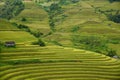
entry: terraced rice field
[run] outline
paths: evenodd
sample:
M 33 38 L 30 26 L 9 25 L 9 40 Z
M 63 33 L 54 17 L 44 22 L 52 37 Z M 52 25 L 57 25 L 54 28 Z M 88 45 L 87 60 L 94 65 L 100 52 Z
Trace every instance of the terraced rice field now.
M 22 43 L 31 42 L 37 40 L 34 36 L 24 31 L 0 31 L 0 37 L 2 37 L 0 40 L 3 41 L 12 41 L 13 40 L 18 43 Z
M 65 47 L 55 46 L 52 45 L 54 44 L 46 44 L 51 46 L 41 47 L 33 45 L 29 45 L 37 39 L 32 35 L 26 32 L 22 31 L 6 21 L 2 20 L 0 20 L 0 40 L 4 41 L 13 40 L 18 44 L 15 48 L 3 48 L 0 54 L 0 80 L 120 80 L 120 60 L 118 59 L 111 58 L 107 56 L 97 53 L 84 50 Z M 107 0 L 81 0 L 81 1 L 75 4 L 71 4 L 62 6 L 64 10 L 63 14 L 66 16 L 64 20 L 56 25 L 56 29 L 57 31 L 53 34 L 43 38 L 46 42 L 46 43 L 52 41 L 56 41 L 65 46 L 73 46 L 72 42 L 71 41 L 71 36 L 72 34 L 76 35 L 84 34 L 84 33 L 93 35 L 94 34 L 100 34 L 98 35 L 104 34 L 111 38 L 112 34 L 115 38 L 118 37 L 119 39 L 119 32 L 120 34 L 119 27 L 120 29 L 119 24 L 111 22 L 107 18 L 104 14 L 99 14 L 99 12 L 95 12 L 95 7 L 99 7 L 100 10 L 105 11 L 111 9 L 119 10 L 119 3 L 114 3 L 110 4 Z M 37 31 L 43 32 L 41 33 L 46 34 L 50 31 L 48 13 L 43 10 L 43 8 L 42 8 L 32 1 L 26 1 L 24 2 L 25 6 L 25 9 L 16 17 L 10 20 L 10 22 L 15 22 L 19 24 L 23 24 L 28 26 L 32 31 Z M 76 25 L 81 27 L 80 28 L 77 33 L 71 33 L 71 29 L 76 26 Z M 23 22 L 20 20 L 25 17 L 27 21 Z M 111 43 L 110 46 L 111 44 L 114 48 L 119 49 L 119 45 L 114 47 Z M 44 3 L 45 0 L 43 0 Z M 119 51 L 118 54 L 120 54 Z M 47 4 L 42 4 L 45 5 Z
M 36 30 L 41 32 L 45 34 L 49 32 L 50 30 L 49 25 L 49 21 L 47 12 L 44 11 L 41 7 L 34 3 L 36 2 L 32 1 L 26 1 L 24 2 L 25 6 L 25 9 L 17 16 L 10 21 L 13 22 L 14 22 L 26 25 L 33 31 L 37 31 Z M 25 22 L 24 20 L 24 22 L 20 20 L 23 18 L 27 19 L 26 20 Z
M 8 64 L 9 65 L 1 66 L 0 69 L 0 80 L 119 80 L 120 78 L 120 61 L 106 56 L 104 55 L 88 51 L 75 49 L 71 48 L 67 48 L 55 46 L 49 46 L 43 47 L 26 45 L 21 45 L 16 47 L 16 49 L 12 48 L 10 48 L 4 49 L 0 55 L 2 60 L 1 62 Z M 21 63 L 15 64 L 10 64 L 10 61 L 14 62 L 21 61 L 30 61 L 30 60 L 34 62 L 24 63 L 25 62 Z M 36 62 L 34 61 L 37 60 Z
M 19 29 L 15 26 L 14 26 L 9 22 L 5 20 L 0 19 L 0 31 L 19 31 Z
M 15 41 L 17 43 L 23 43 L 21 44 L 33 42 L 37 40 L 34 36 L 27 32 L 21 30 L 17 28 L 17 27 L 6 20 L 4 20 L 0 19 L 0 41 L 4 42 L 7 41 Z

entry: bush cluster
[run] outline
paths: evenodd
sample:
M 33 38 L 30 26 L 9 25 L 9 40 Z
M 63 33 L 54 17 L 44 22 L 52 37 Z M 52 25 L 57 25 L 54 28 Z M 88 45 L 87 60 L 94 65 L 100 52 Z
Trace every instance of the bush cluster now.
M 0 62 L 1 64 L 5 64 L 14 65 L 25 64 L 38 63 L 50 63 L 63 62 L 83 62 L 80 60 L 48 60 L 34 59 L 30 59 L 26 60 L 16 60 L 12 61 L 14 60 L 10 61 L 12 60 L 8 61 L 2 61 Z
M 41 37 L 43 34 L 43 33 L 38 30 L 34 31 L 31 31 L 29 27 L 25 25 L 22 24 L 12 23 L 14 25 L 18 28 L 27 32 L 28 32 L 37 38 Z
M 109 0 L 110 3 L 111 1 L 111 3 L 116 1 L 120 2 L 120 0 Z
M 120 23 L 120 14 L 115 14 L 117 15 L 108 15 L 108 18 L 112 21 L 116 23 Z
M 80 28 L 80 27 L 76 25 L 77 26 L 73 26 L 71 30 L 71 32 L 77 32 Z
M 24 4 L 23 4 L 22 0 L 5 0 L 5 4 L 1 7 L 0 8 L 0 18 L 4 18 L 9 20 L 9 19 L 13 18 L 13 17 L 18 15 L 24 8 Z
M 108 51 L 107 57 L 108 56 L 112 57 L 117 55 L 116 51 L 111 49 L 109 50 Z
M 105 38 L 97 36 L 86 36 L 88 35 L 84 36 L 82 36 L 76 35 L 72 37 L 72 40 L 75 46 L 77 45 L 78 46 L 83 45 L 81 46 L 88 50 L 96 51 L 97 52 L 101 52 L 101 50 L 104 51 L 102 50 L 106 50 L 107 46 L 106 42 L 107 44 L 107 40 Z
M 22 24 L 12 23 L 12 24 L 18 28 L 27 32 L 31 32 L 31 31 L 28 26 Z
M 45 42 L 41 39 L 37 39 L 39 40 L 32 43 L 34 45 L 38 45 L 42 47 L 46 46 Z
M 23 17 L 23 18 L 20 20 L 24 22 L 28 20 L 27 19 Z
M 30 31 L 30 33 L 34 35 L 36 38 L 40 38 L 43 34 L 42 32 L 38 31 Z
M 111 57 L 118 56 L 115 50 L 111 49 L 109 49 L 108 45 L 107 45 L 109 41 L 105 38 L 103 37 L 91 35 L 91 36 L 86 35 L 82 36 L 78 35 L 74 35 L 73 37 L 72 35 L 72 41 L 75 47 L 78 48 L 82 48 L 88 50 L 94 51 L 100 53 L 102 53 L 106 55 Z M 79 47 L 80 46 L 82 47 Z

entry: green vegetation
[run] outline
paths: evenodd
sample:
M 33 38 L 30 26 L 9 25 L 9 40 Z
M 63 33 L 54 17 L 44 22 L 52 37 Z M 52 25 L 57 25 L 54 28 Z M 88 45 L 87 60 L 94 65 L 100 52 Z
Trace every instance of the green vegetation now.
M 10 18 L 10 20 L 0 19 L 0 42 L 1 40 L 0 47 L 0 80 L 119 80 L 120 78 L 119 73 L 120 75 L 120 23 L 119 25 L 120 4 L 119 0 L 23 0 L 23 5 L 24 9 L 17 14 Z M 4 47 L 7 41 L 11 41 L 15 42 L 16 46 L 14 47 Z M 0 1 L 0 9 L 5 5 L 4 0 Z M 17 11 L 20 9 L 16 8 L 17 10 L 12 11 Z
M 32 31 L 31 31 L 29 27 L 25 25 L 21 24 L 12 23 L 13 25 L 22 30 L 28 32 L 37 38 L 39 38 L 44 34 L 39 31 L 40 30 Z
M 5 0 L 5 2 L 3 6 L 3 7 L 0 8 L 0 18 L 5 18 L 9 20 L 10 19 L 18 15 L 24 8 L 24 3 L 23 5 L 22 0 Z
M 38 63 L 53 63 L 66 62 L 83 62 L 80 60 L 47 60 L 33 59 L 28 59 L 26 60 L 20 60 L 12 61 L 14 60 L 8 61 L 1 61 L 2 64 L 13 65 L 18 65 L 23 64 L 21 65 L 25 64 Z
M 69 48 L 62 47 L 56 46 L 44 46 L 46 47 L 33 46 L 29 45 L 29 46 L 20 45 L 15 48 L 17 49 L 8 48 L 10 49 L 3 49 L 3 52 L 1 53 L 2 59 L 1 63 L 5 63 L 3 64 L 7 66 L 1 66 L 0 69 L 0 79 L 14 79 L 12 80 L 21 79 L 38 79 L 42 80 L 47 79 L 67 79 L 72 77 L 74 79 L 88 79 L 90 78 L 91 80 L 94 79 L 115 79 L 119 79 L 119 75 L 116 75 L 119 74 L 119 61 L 115 59 L 113 59 L 104 55 L 88 51 L 79 49 Z M 102 74 L 100 78 L 96 77 L 101 74 L 100 73 Z M 92 75 L 97 75 L 92 77 L 91 77 Z M 11 73 L 15 72 L 14 73 L 14 74 Z M 115 75 L 113 75 L 113 74 L 117 74 Z M 104 69 L 104 73 L 103 71 Z M 29 76 L 28 74 L 29 72 Z M 64 73 L 66 74 L 63 74 Z M 23 74 L 25 75 L 22 75 Z M 41 75 L 43 76 L 40 76 Z M 112 74 L 112 77 L 111 76 Z M 86 76 L 88 77 L 85 77 Z
M 118 1 L 119 3 L 120 0 L 109 0 L 111 3 L 114 2 Z
M 59 16 L 62 12 L 62 10 L 60 6 L 58 6 L 60 5 L 56 3 L 52 3 L 49 8 L 48 12 L 49 16 L 49 24 L 52 31 L 55 31 L 55 23 L 58 22 L 59 18 L 58 19 L 55 17 L 59 17 L 58 14 Z
M 76 32 L 81 28 L 78 26 L 74 26 L 73 28 L 72 26 L 71 32 Z
M 109 18 L 110 20 L 116 22 L 116 23 L 120 23 L 120 14 L 116 15 L 110 15 Z
M 44 34 L 39 31 L 34 31 L 30 33 L 32 34 L 37 38 L 39 38 Z
M 56 41 L 50 41 L 54 44 L 60 46 L 62 46 L 62 44 Z
M 11 31 L 14 30 L 12 31 L 17 30 L 15 31 L 20 30 L 15 26 L 14 26 L 9 22 L 5 20 L 1 19 L 0 20 L 0 31 L 11 30 Z
M 13 41 L 13 40 L 18 43 L 23 43 L 24 44 L 26 42 L 31 42 L 36 40 L 36 38 L 28 33 L 23 31 L 0 31 L 0 36 L 1 38 L 2 36 L 1 41 Z
M 59 42 L 57 43 L 64 45 L 62 46 L 67 46 L 79 48 L 95 51 L 102 53 L 107 55 L 107 49 L 109 49 L 109 44 L 112 44 L 119 45 L 119 40 L 120 42 L 119 36 L 120 33 L 119 28 L 120 30 L 119 23 L 119 17 L 115 17 L 110 19 L 110 17 L 111 17 L 115 15 L 119 15 L 119 2 L 117 1 L 118 2 L 109 3 L 109 1 L 108 0 L 102 1 L 89 1 L 91 0 L 85 1 L 78 1 L 78 2 L 73 4 L 70 0 L 69 1 L 61 0 L 57 2 L 56 0 L 53 0 L 48 2 L 44 1 L 40 3 L 40 2 L 38 3 L 44 6 L 49 6 L 53 3 L 55 3 L 59 5 L 63 11 L 61 13 L 68 17 L 65 17 L 61 22 L 57 21 L 57 23 L 55 26 L 56 32 L 46 37 L 45 38 L 46 42 L 47 41 L 51 40 L 52 43 L 52 41 Z M 97 35 L 98 39 L 99 39 L 100 36 L 100 41 L 97 43 L 102 42 L 100 43 L 104 45 L 97 46 L 99 45 L 92 44 L 95 46 L 92 46 L 90 45 L 95 42 L 92 42 L 88 45 L 81 42 L 77 42 L 78 39 L 77 38 L 79 38 L 78 36 L 84 36 L 85 33 L 86 37 L 90 36 Z M 76 37 L 76 39 L 77 40 L 73 42 L 74 38 Z M 76 43 L 80 44 L 78 46 L 74 46 L 78 44 Z M 119 51 L 116 51 L 118 55 L 119 53 Z M 58 16 L 61 16 L 61 14 L 58 14 Z M 72 35 L 72 41 L 71 38 L 71 34 Z M 90 37 L 91 41 L 93 40 Z M 69 45 L 72 44 L 73 43 L 73 45 Z M 46 9 L 48 10 L 47 7 Z M 113 19 L 115 20 L 110 20 Z M 89 15 L 88 13 L 89 11 Z M 108 16 L 109 14 L 109 18 Z M 77 35 L 77 37 L 75 36 Z M 116 50 L 115 48 L 114 50 Z M 111 13 L 111 16 L 110 15 Z M 57 37 L 58 36 L 60 37 Z
M 2 52 L 3 44 L 0 40 L 0 54 Z
M 109 50 L 107 56 L 108 56 L 112 57 L 117 55 L 115 50 Z
M 29 30 L 29 28 L 27 26 L 23 25 L 19 24 L 21 25 L 14 24 L 16 23 L 13 24 L 4 20 L 0 20 L 0 39 L 2 42 L 9 41 L 15 41 L 16 43 L 20 43 L 24 44 L 26 42 L 30 42 L 38 40 L 34 37 L 34 36 L 29 33 L 24 31 L 25 30 Z M 21 29 L 23 30 L 20 30 Z
M 74 45 L 80 47 L 81 46 L 81 48 L 83 48 L 83 49 L 91 50 L 96 52 L 102 53 L 101 51 L 105 51 L 107 49 L 107 40 L 106 39 L 104 39 L 104 37 L 99 37 L 99 36 L 79 36 L 79 35 L 75 35 L 73 36 L 72 41 L 74 43 Z M 81 45 L 82 45 L 82 46 Z
M 28 32 L 30 32 L 30 30 L 28 26 L 21 24 L 12 23 L 13 25 L 22 30 Z
M 37 3 L 35 3 L 31 1 L 25 1 L 24 3 L 25 7 L 23 11 L 17 16 L 11 19 L 10 21 L 19 24 L 17 25 L 21 24 L 27 26 L 28 26 L 31 31 L 31 33 L 34 33 L 39 32 L 44 34 L 45 35 L 49 33 L 50 31 L 49 23 L 48 16 L 47 12 L 43 10 L 44 9 L 39 6 L 35 4 Z M 22 21 L 23 18 L 27 19 L 25 20 L 27 21 Z M 31 7 L 32 5 L 32 9 Z
M 79 1 L 79 0 L 70 0 L 74 3 L 80 2 Z
M 23 22 L 28 20 L 26 18 L 22 18 L 21 21 L 23 21 Z
M 44 41 L 39 38 L 37 42 L 33 42 L 32 44 L 34 45 L 38 45 L 42 47 L 44 47 L 46 45 Z

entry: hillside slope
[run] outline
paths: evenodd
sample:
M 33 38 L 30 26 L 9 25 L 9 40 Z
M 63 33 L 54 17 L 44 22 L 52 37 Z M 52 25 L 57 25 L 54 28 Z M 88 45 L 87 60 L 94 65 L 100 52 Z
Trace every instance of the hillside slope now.
M 15 49 L 4 49 L 0 55 L 2 59 L 1 62 L 2 64 L 7 66 L 1 66 L 0 69 L 0 79 L 3 80 L 44 80 L 67 80 L 108 80 L 119 80 L 120 78 L 120 61 L 103 55 L 96 53 L 88 51 L 71 48 L 54 46 L 47 46 L 43 48 L 42 47 L 34 46 L 28 46 L 20 45 L 22 46 L 17 46 L 17 48 Z
M 15 26 L 9 22 L 5 20 L 0 19 L 0 41 L 4 42 L 7 41 L 15 41 L 16 43 L 20 43 L 24 44 L 25 43 L 29 43 L 37 40 L 34 36 L 29 33 L 26 32 L 19 29 Z
M 0 80 L 120 80 L 120 62 L 119 57 L 117 58 L 109 57 L 105 55 L 108 53 L 99 53 L 100 51 L 95 52 L 91 51 L 88 51 L 90 50 L 83 47 L 87 46 L 82 44 L 80 39 L 84 38 L 83 39 L 82 41 L 88 45 L 89 45 L 89 39 L 91 39 L 90 42 L 94 41 L 97 45 L 94 49 L 98 49 L 96 48 L 100 46 L 99 43 L 102 43 L 102 49 L 103 47 L 106 50 L 106 45 L 112 49 L 116 50 L 117 53 L 120 57 L 120 24 L 109 20 L 105 13 L 109 13 L 115 14 L 117 10 L 118 11 L 120 10 L 119 5 L 120 2 L 115 2 L 111 3 L 107 0 L 77 0 L 80 2 L 71 3 L 71 1 L 76 1 L 74 0 L 60 0 L 63 1 L 67 1 L 67 4 L 59 4 L 59 5 L 63 11 L 63 12 L 56 17 L 57 16 L 53 17 L 57 20 L 55 24 L 55 31 L 52 31 L 50 27 L 50 15 L 45 9 L 50 6 L 50 4 L 59 2 L 57 1 L 59 0 L 24 0 L 25 8 L 20 14 L 9 21 L 4 20 L 0 19 L 0 42 L 10 41 L 14 41 L 17 43 L 15 47 L 6 47 L 0 43 Z M 30 32 L 25 32 L 24 30 L 20 29 L 19 30 L 15 24 L 17 25 L 21 24 L 22 25 L 27 25 L 28 29 L 30 28 Z M 34 45 L 30 44 L 33 42 L 36 44 L 38 44 L 37 39 L 41 38 L 44 42 L 45 41 L 46 46 L 42 47 L 38 45 Z M 33 36 L 34 35 L 29 33 L 34 32 L 42 33 L 44 34 L 37 37 L 37 38 Z M 107 44 L 106 42 L 104 45 L 104 39 L 106 39 Z M 95 35 L 95 40 L 93 39 L 94 37 Z M 100 42 L 101 39 L 103 42 Z M 93 36 L 91 37 L 89 38 L 89 36 Z M 96 41 L 96 37 L 97 35 L 97 39 Z M 90 46 L 90 47 L 94 47 L 94 46 Z
M 80 1 L 76 3 L 72 3 L 64 5 L 61 6 L 62 10 L 63 10 L 62 14 L 59 14 L 58 16 L 54 17 L 56 21 L 55 24 L 55 26 L 56 32 L 55 32 L 51 35 L 44 38 L 46 41 L 55 43 L 59 43 L 59 44 L 64 46 L 77 47 L 73 44 L 75 43 L 71 40 L 75 40 L 73 38 L 73 36 L 79 35 L 77 36 L 87 36 L 85 35 L 94 36 L 103 37 L 107 39 L 107 41 L 109 41 L 107 45 L 109 45 L 108 47 L 113 49 L 116 50 L 117 53 L 120 57 L 120 36 L 120 24 L 118 23 L 112 22 L 114 21 L 109 20 L 108 15 L 113 14 L 111 15 L 120 14 L 120 2 L 115 2 L 111 3 L 107 0 L 80 0 Z M 43 4 L 48 4 L 51 2 L 45 2 Z M 77 48 L 80 48 L 78 47 L 82 45 L 78 45 Z M 59 16 L 60 17 L 61 20 L 59 20 Z M 118 46 L 117 48 L 113 46 Z M 41 4 L 43 3 L 39 3 Z M 46 5 L 42 5 L 44 6 Z
M 39 31 L 45 34 L 47 34 L 50 30 L 48 22 L 48 15 L 42 8 L 37 5 L 36 5 L 34 1 L 24 1 L 25 7 L 25 9 L 16 17 L 11 20 L 11 22 L 14 22 L 22 24 L 29 26 L 32 31 Z M 23 18 L 27 19 L 25 20 L 27 21 L 22 21 Z

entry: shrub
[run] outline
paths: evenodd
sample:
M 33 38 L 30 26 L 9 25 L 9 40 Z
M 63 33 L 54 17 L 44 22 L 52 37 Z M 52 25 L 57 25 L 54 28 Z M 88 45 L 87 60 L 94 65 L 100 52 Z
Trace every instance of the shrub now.
M 42 32 L 38 31 L 32 31 L 31 34 L 32 34 L 37 38 L 41 37 L 43 34 Z
M 120 0 L 109 0 L 110 3 L 111 1 L 111 3 L 116 1 L 120 2 Z
M 29 59 L 27 60 L 18 60 L 10 61 L 12 60 L 8 61 L 2 61 L 1 63 L 12 65 L 24 64 L 35 63 L 39 63 L 43 62 L 39 59 Z
M 29 28 L 25 25 L 21 24 L 20 23 L 17 27 L 21 29 L 24 28 Z
M 45 46 L 45 42 L 44 42 L 40 39 L 39 38 L 38 42 L 40 46 Z
M 17 28 L 24 30 L 28 32 L 30 32 L 30 30 L 28 26 L 21 24 L 20 24 L 16 26 L 19 27 Z
M 14 65 L 25 64 L 38 63 L 50 63 L 63 62 L 83 62 L 80 60 L 48 60 L 34 59 L 29 59 L 27 60 L 16 60 L 2 61 L 0 63 L 1 63 L 0 66 L 2 65 L 6 65 L 4 64 L 9 65 L 7 64 L 11 65 Z
M 115 50 L 110 49 L 109 51 L 108 49 L 108 54 L 106 55 L 112 57 L 117 55 Z
M 45 42 L 40 39 L 38 39 L 38 41 L 31 43 L 34 45 L 38 45 L 44 47 L 42 46 L 46 46 Z
M 12 24 L 18 28 L 25 31 L 30 32 L 31 32 L 28 26 L 22 24 L 18 24 L 14 22 Z
M 102 54 L 102 51 L 106 51 L 107 47 L 107 41 L 104 37 L 94 36 L 93 35 L 89 36 L 85 35 L 87 36 L 85 36 L 76 35 L 72 37 L 72 41 L 74 44 L 74 46 L 78 46 L 76 47 L 82 46 L 83 49 L 91 50 L 97 52 L 101 52 Z
M 80 27 L 78 26 L 73 26 L 71 30 L 71 32 L 77 32 L 78 31 Z
M 51 18 L 49 21 L 50 29 L 53 31 L 55 31 L 55 23 Z
M 67 1 L 65 0 L 60 0 L 59 3 L 59 4 L 64 5 L 68 4 L 67 3 Z
M 23 17 L 23 18 L 20 20 L 24 22 L 28 20 L 27 19 Z
M 116 23 L 120 23 L 120 14 L 115 14 L 117 15 L 108 15 L 109 20 L 110 20 Z
M 61 6 L 57 3 L 53 3 L 48 7 L 43 8 L 48 12 L 49 18 L 49 22 L 50 28 L 54 33 L 55 31 L 55 26 L 56 22 L 59 22 L 57 21 L 56 21 L 56 17 L 61 14 L 62 14 L 63 11 Z
M 70 0 L 73 2 L 71 3 L 76 3 L 80 1 L 78 0 Z
M 19 25 L 17 23 L 13 22 L 12 21 L 12 25 L 17 27 Z

